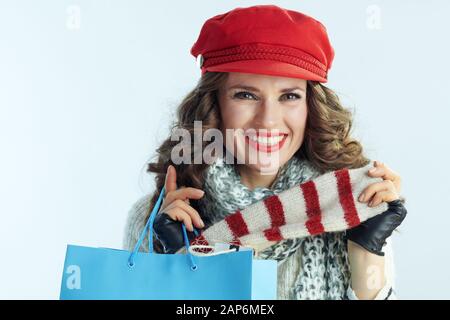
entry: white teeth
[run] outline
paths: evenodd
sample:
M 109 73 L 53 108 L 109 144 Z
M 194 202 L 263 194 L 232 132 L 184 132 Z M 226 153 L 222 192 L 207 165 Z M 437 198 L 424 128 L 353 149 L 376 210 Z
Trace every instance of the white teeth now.
M 270 145 L 274 145 L 278 143 L 282 140 L 284 136 L 282 135 L 270 137 L 262 137 L 254 135 L 255 136 L 249 136 L 249 138 L 253 141 L 257 142 L 261 144 Z

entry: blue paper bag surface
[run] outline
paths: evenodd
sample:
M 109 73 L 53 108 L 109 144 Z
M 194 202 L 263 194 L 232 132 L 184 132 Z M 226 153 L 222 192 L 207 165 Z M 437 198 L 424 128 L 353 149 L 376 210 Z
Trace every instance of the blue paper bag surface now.
M 239 300 L 262 299 L 276 299 L 277 262 L 270 260 L 261 260 L 253 259 L 253 250 L 241 250 L 214 255 L 196 256 L 189 251 L 189 242 L 184 224 L 182 224 L 183 235 L 187 249 L 185 254 L 161 254 L 153 252 L 153 222 L 164 195 L 164 187 L 133 251 L 104 248 L 96 248 L 72 245 L 68 245 L 65 260 L 60 293 L 60 299 L 96 299 L 100 300 L 113 299 L 184 300 Z M 149 234 L 149 253 L 138 251 L 147 233 Z

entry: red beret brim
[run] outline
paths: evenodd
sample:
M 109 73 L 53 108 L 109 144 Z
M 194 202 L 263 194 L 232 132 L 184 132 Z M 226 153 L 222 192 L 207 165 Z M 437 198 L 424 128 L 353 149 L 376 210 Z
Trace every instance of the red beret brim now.
M 240 60 L 209 67 L 201 69 L 203 74 L 207 71 L 214 72 L 231 72 L 250 73 L 254 73 L 274 76 L 298 78 L 323 82 L 327 82 L 327 79 L 320 76 L 314 73 L 297 66 L 288 63 L 270 60 Z

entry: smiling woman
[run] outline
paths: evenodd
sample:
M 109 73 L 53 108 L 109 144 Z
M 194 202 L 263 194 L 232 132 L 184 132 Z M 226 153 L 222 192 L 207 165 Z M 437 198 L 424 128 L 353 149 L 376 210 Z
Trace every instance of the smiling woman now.
M 242 160 L 246 165 L 238 166 L 242 182 L 253 187 L 258 185 L 270 184 L 275 178 L 277 170 L 271 175 L 261 175 L 262 167 L 261 160 L 254 164 L 250 163 L 250 152 L 255 151 L 260 151 L 268 153 L 277 153 L 277 163 L 272 164 L 277 169 L 286 163 L 299 149 L 303 141 L 307 115 L 306 90 L 307 80 L 301 79 L 230 72 L 224 86 L 219 91 L 218 100 L 222 122 L 222 128 L 231 129 L 243 128 L 245 137 L 235 136 L 233 143 L 237 158 Z M 252 148 L 246 148 L 247 144 Z
M 369 210 L 365 202 L 371 200 L 375 206 L 388 201 L 388 210 L 378 216 L 377 220 L 357 221 L 350 219 L 340 221 L 354 232 L 325 232 L 320 223 L 334 216 L 337 212 L 327 213 L 327 209 L 336 208 L 350 214 L 356 205 L 348 197 L 353 193 L 349 170 L 366 167 L 372 162 L 364 155 L 361 143 L 351 137 L 352 113 L 343 107 L 337 95 L 324 85 L 335 54 L 324 26 L 316 20 L 301 13 L 271 5 L 235 9 L 206 21 L 191 51 L 202 69 L 202 75 L 196 86 L 179 105 L 173 129 L 185 129 L 194 136 L 195 123 L 200 120 L 203 130 L 216 129 L 224 133 L 223 151 L 234 160 L 231 164 L 218 155 L 213 163 L 175 163 L 171 154 L 178 142 L 168 137 L 157 150 L 158 157 L 148 165 L 148 172 L 155 174 L 157 192 L 140 199 L 130 211 L 123 247 L 129 249 L 134 246 L 146 220 L 163 187 L 167 192 L 156 221 L 155 232 L 160 240 L 155 240 L 155 247 L 159 252 L 174 253 L 183 245 L 178 236 L 164 227 L 181 220 L 191 232 L 194 227 L 208 230 L 228 220 L 229 232 L 237 238 L 250 234 L 251 229 L 239 212 L 247 207 L 255 225 L 269 223 L 263 233 L 272 243 L 256 253 L 259 258 L 280 260 L 278 272 L 278 299 L 299 299 L 392 298 L 392 260 L 388 238 L 404 217 L 403 207 L 396 202 L 400 188 L 399 177 L 386 166 L 378 163 L 376 172 L 366 173 L 371 177 L 379 177 L 361 191 L 365 194 L 360 211 Z M 309 219 L 303 227 L 311 227 L 310 237 L 297 237 L 283 233 L 280 228 L 296 217 L 305 215 Z M 271 197 L 299 185 L 303 193 L 295 192 L 288 202 L 270 202 Z M 334 171 L 321 183 L 305 182 Z M 251 210 L 266 206 L 270 217 Z M 242 133 L 230 137 L 225 132 L 231 129 Z M 203 138 L 201 147 L 205 148 L 209 142 Z M 251 161 L 254 154 L 261 156 L 256 162 Z M 194 155 L 199 146 L 193 146 L 190 151 Z M 144 243 L 141 249 L 145 251 L 148 246 Z M 268 162 L 271 170 L 265 170 Z

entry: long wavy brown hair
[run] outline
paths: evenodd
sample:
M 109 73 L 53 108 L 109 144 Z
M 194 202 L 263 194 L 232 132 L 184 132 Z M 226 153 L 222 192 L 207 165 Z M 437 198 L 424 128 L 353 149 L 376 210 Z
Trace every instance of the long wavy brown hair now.
M 308 112 L 303 144 L 294 156 L 308 159 L 314 167 L 322 173 L 344 168 L 359 168 L 367 164 L 371 161 L 363 155 L 362 144 L 350 136 L 352 127 L 352 113 L 343 107 L 337 95 L 330 89 L 318 82 L 307 80 L 307 102 Z M 225 83 L 229 73 L 223 72 L 206 72 L 199 80 L 196 86 L 183 100 L 177 109 L 176 118 L 171 130 L 180 128 L 188 130 L 194 137 L 194 121 L 202 121 L 202 132 L 211 128 L 220 128 L 221 122 L 220 111 L 218 103 L 218 91 Z M 204 180 L 203 174 L 209 164 L 174 164 L 171 160 L 171 151 L 180 141 L 172 141 L 170 134 L 156 151 L 155 159 L 148 164 L 147 173 L 155 173 L 156 190 L 151 199 L 151 209 L 154 205 L 163 186 L 168 165 L 173 165 L 176 169 L 178 186 L 189 186 L 202 189 Z M 159 243 L 155 240 L 155 251 L 162 252 Z M 192 160 L 195 150 L 195 145 L 191 145 Z M 195 200 L 190 202 L 193 207 L 198 208 Z M 210 142 L 204 141 L 202 147 L 203 148 Z

